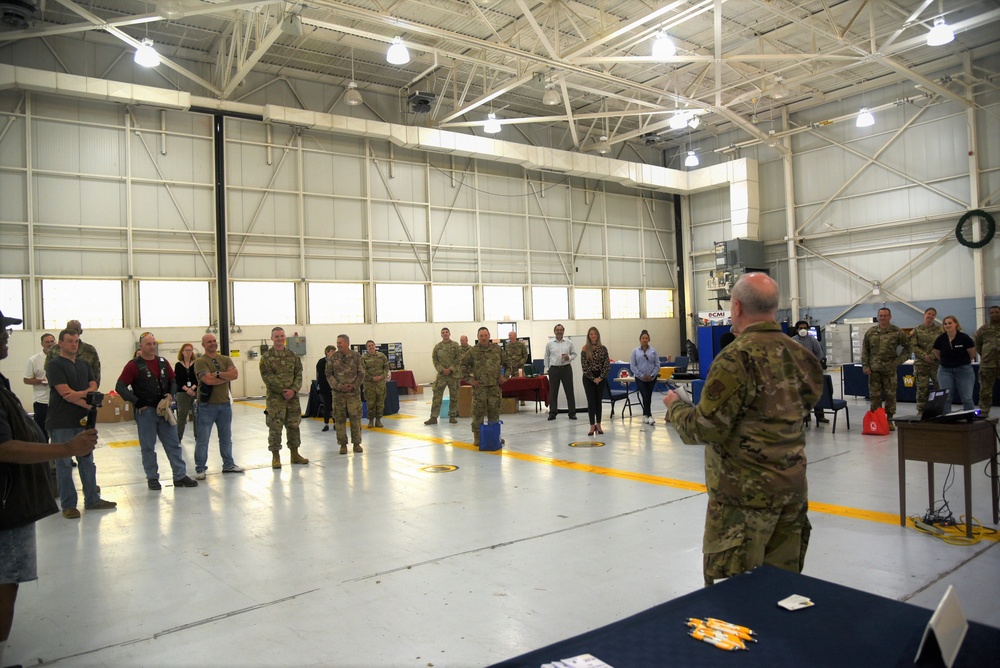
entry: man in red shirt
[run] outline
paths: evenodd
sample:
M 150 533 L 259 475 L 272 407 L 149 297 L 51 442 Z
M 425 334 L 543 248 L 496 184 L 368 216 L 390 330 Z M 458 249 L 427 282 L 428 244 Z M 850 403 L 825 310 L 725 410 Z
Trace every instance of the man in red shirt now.
M 161 491 L 155 447 L 156 439 L 160 439 L 172 470 L 175 488 L 194 487 L 199 484 L 187 475 L 175 421 L 171 420 L 172 416 L 171 405 L 176 388 L 174 372 L 170 364 L 163 358 L 157 355 L 157 340 L 151 332 L 141 334 L 139 355 L 127 362 L 116 384 L 116 391 L 126 400 L 133 403 L 143 465 L 149 490 Z

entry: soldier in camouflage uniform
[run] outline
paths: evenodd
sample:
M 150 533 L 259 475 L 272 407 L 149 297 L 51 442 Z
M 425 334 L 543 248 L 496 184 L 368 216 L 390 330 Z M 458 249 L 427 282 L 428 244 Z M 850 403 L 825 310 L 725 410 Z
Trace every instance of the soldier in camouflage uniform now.
M 509 364 L 509 369 L 507 369 L 507 376 L 511 378 L 516 377 L 523 376 L 523 370 L 528 358 L 528 353 L 526 344 L 518 340 L 516 331 L 511 330 L 508 335 L 508 341 L 505 347 L 505 352 L 508 358 Z
M 432 425 L 437 423 L 445 387 L 449 390 L 450 403 L 449 408 L 449 422 L 453 424 L 457 423 L 460 379 L 463 353 L 460 344 L 450 339 L 450 330 L 442 327 L 441 334 L 442 341 L 436 344 L 432 352 L 432 360 L 438 374 L 433 385 L 433 395 L 430 418 L 423 424 Z
M 901 329 L 891 324 L 891 310 L 884 307 L 878 310 L 878 324 L 867 331 L 862 342 L 862 359 L 863 373 L 869 376 L 870 402 L 872 412 L 882 406 L 884 400 L 886 416 L 890 419 L 889 428 L 894 431 L 895 427 L 891 420 L 896 411 L 897 367 L 909 358 L 911 351 L 911 341 Z
M 364 394 L 366 399 L 368 412 L 368 427 L 383 428 L 381 418 L 383 414 L 386 394 L 386 383 L 390 374 L 388 359 L 383 353 L 379 352 L 374 342 L 370 340 L 366 342 L 367 352 L 362 357 L 362 365 L 364 369 Z
M 347 419 L 350 418 L 351 430 L 351 438 L 354 453 L 363 453 L 361 421 L 361 390 L 365 376 L 361 355 L 350 348 L 350 338 L 345 334 L 340 334 L 336 339 L 337 350 L 327 363 L 326 372 L 327 380 L 333 391 L 333 399 L 334 417 L 340 454 L 347 454 Z
M 85 361 L 90 365 L 99 389 L 101 380 L 101 362 L 96 348 L 80 339 L 78 351 L 76 358 Z M 57 343 L 51 347 L 46 355 L 45 366 L 52 360 L 60 356 L 60 345 Z M 66 329 L 72 329 L 82 336 L 83 330 L 80 321 L 76 320 L 69 320 L 66 325 Z
M 303 369 L 300 358 L 286 347 L 286 335 L 282 327 L 274 327 L 271 334 L 272 347 L 262 354 L 259 363 L 260 374 L 266 389 L 266 423 L 269 429 L 268 448 L 272 453 L 272 468 L 276 469 L 281 468 L 280 454 L 282 427 L 286 432 L 287 447 L 290 451 L 292 464 L 308 464 L 309 460 L 299 455 L 300 437 L 301 407 L 298 394 L 302 386 L 303 378 Z
M 768 276 L 753 272 L 742 277 L 733 288 L 731 306 L 733 325 L 740 335 L 713 360 L 698 407 L 685 404 L 673 390 L 664 397 L 671 423 L 686 444 L 705 443 L 706 483 L 709 497 L 703 545 L 705 585 L 766 564 L 801 573 L 811 528 L 807 515 L 808 506 L 804 422 L 823 390 L 823 372 L 818 358 L 785 335 L 774 320 L 778 305 L 778 285 Z
M 458 369 L 461 369 L 465 359 L 471 349 L 469 345 L 469 338 L 465 335 L 460 335 L 460 343 L 461 351 L 459 364 Z
M 506 354 L 500 346 L 491 342 L 489 330 L 482 326 L 477 333 L 478 344 L 471 348 L 464 361 L 462 369 L 462 378 L 473 387 L 472 417 L 472 428 L 474 445 L 478 446 L 480 441 L 480 428 L 485 415 L 490 422 L 498 422 L 502 396 L 500 386 L 507 380 L 500 369 L 506 368 L 508 362 Z
M 935 389 L 940 387 L 937 374 L 940 362 L 933 352 L 935 340 L 945 331 L 935 321 L 937 313 L 936 308 L 930 307 L 924 311 L 923 323 L 913 329 L 910 336 L 912 350 L 915 357 L 914 364 L 914 372 L 916 395 L 916 410 L 919 415 L 925 406 L 929 392 L 929 385 L 932 380 Z
M 1000 373 L 1000 306 L 991 306 L 988 311 L 989 317 L 989 323 L 982 326 L 978 329 L 973 337 L 976 349 L 980 356 L 979 378 L 980 384 L 980 401 L 979 406 L 984 415 L 989 416 L 993 401 L 993 393 L 994 385 Z

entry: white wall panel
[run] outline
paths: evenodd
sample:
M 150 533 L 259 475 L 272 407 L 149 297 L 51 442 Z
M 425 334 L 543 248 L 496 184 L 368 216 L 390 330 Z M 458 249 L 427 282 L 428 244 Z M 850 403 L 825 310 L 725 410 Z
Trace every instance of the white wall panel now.
M 511 251 L 527 249 L 527 243 L 523 217 L 494 212 L 482 212 L 480 216 L 480 244 L 483 248 L 498 249 L 503 249 Z
M 530 243 L 530 247 L 535 250 L 569 253 L 575 248 L 573 234 L 579 235 L 585 226 L 573 226 L 569 220 L 551 217 L 543 218 L 530 215 L 527 220 Z M 579 252 L 589 252 L 581 248 Z
M 304 221 L 304 234 L 308 237 L 331 239 L 367 239 L 367 205 L 365 200 L 359 199 L 336 198 L 307 195 L 303 197 Z

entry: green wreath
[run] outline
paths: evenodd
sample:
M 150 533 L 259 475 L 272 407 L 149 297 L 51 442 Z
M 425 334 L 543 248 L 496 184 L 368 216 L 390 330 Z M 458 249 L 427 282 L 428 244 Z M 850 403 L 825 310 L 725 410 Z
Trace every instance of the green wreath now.
M 996 225 L 992 216 L 987 212 L 983 210 L 970 210 L 959 219 L 955 232 L 956 237 L 960 244 L 969 248 L 977 249 L 986 246 L 994 237 L 996 230 Z M 969 221 L 974 215 L 985 220 L 987 228 L 986 233 L 980 241 L 976 242 L 966 239 L 962 234 L 965 223 Z

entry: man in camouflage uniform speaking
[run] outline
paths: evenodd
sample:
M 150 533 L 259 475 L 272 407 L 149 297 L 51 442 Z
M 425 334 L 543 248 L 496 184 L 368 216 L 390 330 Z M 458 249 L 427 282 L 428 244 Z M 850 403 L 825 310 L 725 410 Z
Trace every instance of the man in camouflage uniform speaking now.
M 364 379 L 364 371 L 360 354 L 350 348 L 350 338 L 345 334 L 340 334 L 336 339 L 337 350 L 327 362 L 326 371 L 327 380 L 332 389 L 334 416 L 338 442 L 340 446 L 339 454 L 347 455 L 347 430 L 346 423 L 349 415 L 351 426 L 351 438 L 354 453 L 363 453 L 361 423 L 361 390 Z
M 980 356 L 979 378 L 980 384 L 980 409 L 988 417 L 993 401 L 993 393 L 994 385 L 1000 373 L 1000 306 L 991 306 L 988 311 L 989 317 L 989 322 L 978 329 L 973 337 L 976 348 Z
M 460 379 L 462 364 L 463 351 L 458 343 L 450 339 L 450 330 L 442 327 L 441 334 L 442 341 L 436 344 L 432 352 L 432 358 L 434 366 L 437 371 L 437 376 L 433 385 L 433 394 L 430 418 L 423 424 L 432 425 L 437 423 L 445 387 L 449 390 L 450 401 L 449 406 L 449 422 L 453 424 L 457 423 Z
M 507 357 L 502 348 L 491 342 L 489 330 L 484 327 L 480 327 L 477 334 L 478 343 L 470 349 L 463 362 L 462 378 L 473 387 L 472 416 L 472 429 L 474 440 L 474 445 L 478 446 L 480 442 L 480 428 L 485 415 L 491 423 L 499 421 L 502 394 L 500 387 L 506 379 L 500 368 L 507 368 Z
M 524 372 L 524 365 L 527 363 L 528 357 L 527 345 L 523 342 L 518 340 L 516 331 L 511 330 L 508 335 L 508 341 L 505 347 L 505 352 L 507 355 L 510 367 L 507 373 L 508 378 L 523 376 Z
M 291 464 L 308 464 L 309 460 L 299 455 L 300 437 L 301 407 L 298 394 L 303 382 L 303 370 L 300 358 L 286 347 L 286 335 L 282 327 L 274 327 L 271 334 L 272 347 L 261 355 L 259 366 L 262 380 L 266 388 L 266 423 L 269 429 L 268 447 L 272 454 L 272 468 L 276 469 L 281 468 L 280 454 L 282 427 L 286 432 L 287 446 L 291 453 Z
M 889 428 L 894 431 L 896 426 L 890 421 L 896 411 L 897 367 L 910 357 L 911 349 L 911 341 L 900 328 L 891 324 L 891 310 L 884 307 L 879 309 L 877 314 L 878 324 L 867 331 L 862 342 L 862 359 L 863 373 L 869 376 L 869 385 L 871 410 L 876 411 L 884 402 L 886 415 L 890 419 Z
M 914 379 L 916 391 L 916 411 L 920 415 L 928 398 L 930 381 L 933 381 L 935 390 L 940 387 L 937 374 L 939 366 L 939 360 L 934 354 L 934 344 L 937 339 L 945 330 L 935 322 L 937 312 L 935 308 L 931 307 L 924 311 L 923 322 L 912 330 L 910 337 L 912 349 L 915 357 L 914 364 Z
M 386 394 L 386 383 L 390 373 L 388 360 L 386 356 L 378 350 L 374 342 L 370 339 L 366 344 L 367 352 L 362 357 L 362 364 L 364 368 L 364 394 L 366 399 L 368 412 L 368 427 L 383 428 L 381 418 L 383 414 Z
M 740 335 L 714 359 L 698 406 L 690 406 L 671 390 L 664 399 L 671 423 L 686 444 L 705 443 L 705 465 L 708 503 L 703 544 L 703 566 L 706 585 L 765 564 L 801 573 L 811 528 L 807 515 L 808 506 L 804 422 L 823 390 L 823 371 L 817 357 L 784 334 L 775 319 L 779 298 L 778 285 L 766 274 L 754 273 L 741 277 L 732 290 L 731 312 L 733 327 Z

